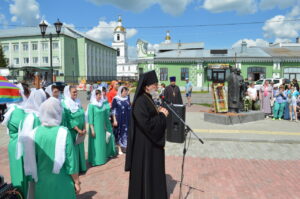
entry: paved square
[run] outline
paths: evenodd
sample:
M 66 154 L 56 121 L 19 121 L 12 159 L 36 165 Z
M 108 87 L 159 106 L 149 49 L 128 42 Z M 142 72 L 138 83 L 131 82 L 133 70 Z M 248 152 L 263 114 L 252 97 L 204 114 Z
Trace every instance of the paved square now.
M 190 142 L 185 165 L 183 192 L 184 198 L 193 199 L 300 199 L 300 142 L 299 123 L 284 121 L 280 121 L 264 120 L 252 123 L 229 126 L 208 123 L 203 121 L 203 113 L 199 112 L 202 108 L 194 105 L 195 109 L 189 108 L 187 114 L 187 121 L 198 135 L 204 139 L 205 144 L 199 144 L 197 140 L 192 138 Z M 127 199 L 128 179 L 129 173 L 124 171 L 125 154 L 116 158 L 112 159 L 105 165 L 96 167 L 89 168 L 86 174 L 79 176 L 82 183 L 82 190 L 77 199 Z M 179 144 L 167 142 L 166 148 L 166 173 L 169 198 L 178 198 L 183 144 Z M 6 181 L 10 181 L 9 170 L 9 164 L 7 152 L 8 136 L 4 127 L 0 126 L 0 174 L 5 176 Z

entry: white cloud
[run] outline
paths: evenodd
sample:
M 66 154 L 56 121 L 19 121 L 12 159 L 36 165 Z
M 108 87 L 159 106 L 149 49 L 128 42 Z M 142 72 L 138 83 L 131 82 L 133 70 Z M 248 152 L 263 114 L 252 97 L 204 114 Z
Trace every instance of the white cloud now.
M 275 39 L 274 43 L 288 43 L 293 41 L 289 39 L 284 39 L 279 38 Z
M 0 26 L 2 26 L 6 27 L 8 24 L 7 20 L 6 19 L 5 15 L 0 13 Z
M 297 17 L 297 15 L 299 19 L 300 13 L 300 3 L 297 4 L 299 5 L 294 6 L 290 13 L 287 15 L 290 17 Z
M 268 9 L 272 9 L 276 7 L 281 8 L 279 9 L 284 9 L 295 5 L 299 0 L 261 0 L 259 4 L 259 7 L 264 10 Z
M 266 21 L 263 27 L 264 35 L 264 37 L 268 38 L 272 38 L 277 42 L 289 42 L 295 38 L 299 36 L 300 28 L 299 17 L 300 19 L 300 0 L 296 5 L 294 5 L 290 12 L 285 15 L 278 15 Z
M 38 25 L 39 22 L 41 17 L 40 16 L 39 4 L 35 1 L 37 0 L 12 0 L 11 4 L 9 6 L 10 14 L 12 14 L 12 16 L 11 21 L 16 22 L 16 21 L 20 21 L 23 25 L 30 25 L 34 26 Z
M 269 46 L 269 42 L 265 40 L 261 39 L 251 40 L 253 39 L 242 39 L 238 41 L 232 45 L 233 48 L 238 47 L 240 47 L 242 42 L 244 41 L 246 42 L 248 47 L 254 46 L 265 47 Z
M 116 21 L 112 21 L 108 22 L 100 20 L 97 26 L 86 32 L 87 35 L 95 39 L 103 42 L 112 41 L 113 37 L 113 33 L 116 26 L 117 26 L 117 22 Z M 137 30 L 135 29 L 126 29 L 126 38 L 128 39 L 132 37 L 137 34 Z
M 70 24 L 63 22 L 63 26 L 70 27 L 68 28 L 73 28 L 74 30 L 75 26 L 74 24 Z
M 278 15 L 266 21 L 265 25 L 263 26 L 264 36 L 265 37 L 267 38 L 284 39 L 296 38 L 299 34 L 300 29 L 300 25 L 298 21 L 289 21 L 287 20 L 292 20 L 295 18 L 287 16 Z
M 205 9 L 215 13 L 230 11 L 235 11 L 240 14 L 249 14 L 254 13 L 257 11 L 257 7 L 256 2 L 255 0 L 204 0 L 203 7 Z
M 125 0 L 88 0 L 98 5 L 109 4 L 115 5 L 115 6 L 119 8 L 136 12 L 140 12 L 156 4 L 159 4 L 164 12 L 165 12 L 172 15 L 178 15 L 185 11 L 186 8 L 188 4 L 192 2 L 192 0 Z
M 193 0 L 159 0 L 158 2 L 161 6 L 163 11 L 172 15 L 179 15 L 184 12 L 186 8 L 192 1 Z

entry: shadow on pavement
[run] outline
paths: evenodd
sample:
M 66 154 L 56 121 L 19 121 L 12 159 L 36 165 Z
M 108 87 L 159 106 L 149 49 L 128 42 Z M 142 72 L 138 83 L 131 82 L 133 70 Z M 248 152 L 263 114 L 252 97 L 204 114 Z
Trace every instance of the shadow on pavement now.
M 167 186 L 168 192 L 168 197 L 169 199 L 172 194 L 174 195 L 172 196 L 176 195 L 173 193 L 175 188 L 178 182 L 178 186 L 180 185 L 180 181 L 173 179 L 171 175 L 167 174 L 166 175 Z M 184 183 L 182 184 L 183 186 L 188 188 L 188 190 L 185 194 L 183 191 L 184 199 L 187 199 L 189 195 L 190 195 L 193 190 L 198 191 L 204 193 L 204 190 L 202 190 L 196 187 L 191 186 L 187 184 Z M 178 194 L 180 193 L 175 193 Z
M 93 196 L 97 194 L 97 192 L 95 191 L 89 191 L 78 195 L 77 198 L 78 199 L 92 199 Z
M 168 192 L 168 198 L 170 198 L 170 196 L 173 192 L 177 183 L 177 181 L 173 179 L 171 175 L 167 174 L 166 175 L 167 188 Z

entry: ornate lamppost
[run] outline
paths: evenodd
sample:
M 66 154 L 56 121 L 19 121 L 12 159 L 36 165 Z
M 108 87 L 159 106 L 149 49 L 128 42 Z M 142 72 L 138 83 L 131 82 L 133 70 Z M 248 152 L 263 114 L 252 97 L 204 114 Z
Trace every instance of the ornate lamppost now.
M 53 36 L 51 32 L 50 32 L 49 36 L 50 44 L 50 60 L 51 76 L 51 83 L 53 83 L 53 70 L 52 53 L 52 36 Z M 46 34 L 46 30 L 48 26 L 44 21 L 44 19 L 39 25 L 41 32 L 41 33 L 44 38 Z M 57 22 L 54 23 L 55 28 L 56 30 L 57 36 L 58 38 L 61 31 L 62 25 L 63 25 L 59 20 L 58 18 Z

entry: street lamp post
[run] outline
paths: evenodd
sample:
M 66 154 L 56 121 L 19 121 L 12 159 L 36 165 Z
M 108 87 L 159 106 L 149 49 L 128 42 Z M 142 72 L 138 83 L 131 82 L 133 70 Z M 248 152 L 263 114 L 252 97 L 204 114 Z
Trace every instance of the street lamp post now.
M 53 85 L 53 71 L 54 73 L 53 69 L 52 54 L 52 35 L 51 31 L 49 35 L 50 45 L 50 60 L 51 76 L 51 82 Z M 48 26 L 44 21 L 44 19 L 39 25 L 41 32 L 42 36 L 45 37 L 46 31 L 46 30 Z M 59 18 L 54 24 L 58 38 L 60 33 L 61 32 L 61 28 L 63 24 L 59 21 Z

